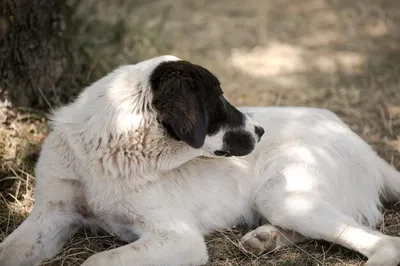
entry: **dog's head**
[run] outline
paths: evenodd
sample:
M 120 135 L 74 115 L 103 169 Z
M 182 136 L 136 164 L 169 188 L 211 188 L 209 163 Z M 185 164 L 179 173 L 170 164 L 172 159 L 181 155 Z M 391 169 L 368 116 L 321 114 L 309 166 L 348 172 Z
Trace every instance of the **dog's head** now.
M 183 60 L 163 61 L 155 67 L 150 75 L 150 84 L 153 98 L 152 102 L 158 116 L 159 121 L 166 130 L 167 134 L 171 137 L 184 142 L 196 149 L 202 149 L 216 156 L 243 156 L 252 152 L 264 133 L 264 129 L 249 117 L 238 110 L 227 101 L 224 96 L 218 80 L 211 72 L 202 67 Z

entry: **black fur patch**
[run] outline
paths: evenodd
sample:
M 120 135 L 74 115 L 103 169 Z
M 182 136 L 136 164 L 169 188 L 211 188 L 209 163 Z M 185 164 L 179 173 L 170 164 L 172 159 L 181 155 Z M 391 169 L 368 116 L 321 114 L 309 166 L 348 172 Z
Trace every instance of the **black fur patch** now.
M 265 132 L 264 128 L 263 128 L 260 126 L 256 126 L 255 128 L 255 132 L 258 137 L 259 140 L 261 140 L 261 138 L 264 134 Z
M 221 127 L 239 127 L 244 125 L 245 121 L 245 116 L 234 107 L 223 97 L 223 93 L 218 80 L 211 72 L 204 68 L 186 61 L 170 61 L 162 63 L 156 67 L 150 77 L 150 82 L 153 93 L 153 104 L 159 115 L 159 120 L 171 137 L 184 141 L 194 148 L 200 148 L 204 143 L 206 135 L 211 135 L 217 133 Z

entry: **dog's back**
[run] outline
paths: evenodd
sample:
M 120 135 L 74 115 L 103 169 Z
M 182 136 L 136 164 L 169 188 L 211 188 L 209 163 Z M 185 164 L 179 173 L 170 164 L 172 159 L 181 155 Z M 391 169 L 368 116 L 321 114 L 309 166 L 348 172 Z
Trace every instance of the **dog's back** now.
M 381 217 L 380 209 L 381 205 L 380 199 L 376 195 L 385 195 L 391 200 L 400 198 L 400 174 L 378 156 L 374 150 L 357 135 L 333 113 L 325 109 L 292 107 L 244 107 L 239 109 L 257 120 L 267 131 L 254 153 L 260 153 L 260 160 L 265 160 L 285 168 L 288 172 L 307 167 L 311 174 L 306 176 L 298 176 L 294 179 L 287 177 L 287 190 L 293 190 L 308 191 L 317 197 L 326 199 L 342 211 L 363 224 L 374 226 L 380 221 Z M 268 166 L 268 162 L 262 162 Z

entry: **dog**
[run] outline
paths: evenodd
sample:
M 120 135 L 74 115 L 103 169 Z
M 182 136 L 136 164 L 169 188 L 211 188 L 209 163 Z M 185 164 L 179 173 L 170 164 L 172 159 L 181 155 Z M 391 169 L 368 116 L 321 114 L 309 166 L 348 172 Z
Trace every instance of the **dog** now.
M 216 230 L 228 229 L 236 225 L 247 225 L 253 230 L 243 236 L 242 242 L 245 247 L 257 254 L 309 239 L 321 239 L 339 244 L 360 253 L 368 258 L 366 265 L 397 266 L 400 262 L 400 238 L 386 235 L 372 228 L 380 221 L 382 201 L 400 200 L 400 173 L 377 155 L 372 148 L 333 113 L 324 109 L 300 107 L 234 107 L 224 96 L 218 79 L 207 69 L 171 55 L 166 55 L 118 68 L 82 91 L 73 102 L 52 112 L 49 134 L 44 142 L 35 170 L 37 180 L 34 207 L 28 218 L 0 244 L 0 265 L 7 266 L 37 265 L 57 254 L 65 243 L 80 227 L 101 228 L 128 243 L 124 246 L 92 255 L 82 265 L 86 266 L 203 265 L 207 263 L 208 257 L 204 236 Z

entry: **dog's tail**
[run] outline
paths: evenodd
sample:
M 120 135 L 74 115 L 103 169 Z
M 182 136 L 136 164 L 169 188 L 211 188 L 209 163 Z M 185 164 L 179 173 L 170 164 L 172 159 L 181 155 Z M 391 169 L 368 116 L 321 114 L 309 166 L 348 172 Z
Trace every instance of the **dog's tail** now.
M 400 172 L 395 169 L 389 165 L 389 164 L 382 160 L 382 168 L 381 166 L 382 173 L 384 177 L 384 195 L 386 200 L 389 201 L 400 201 Z

